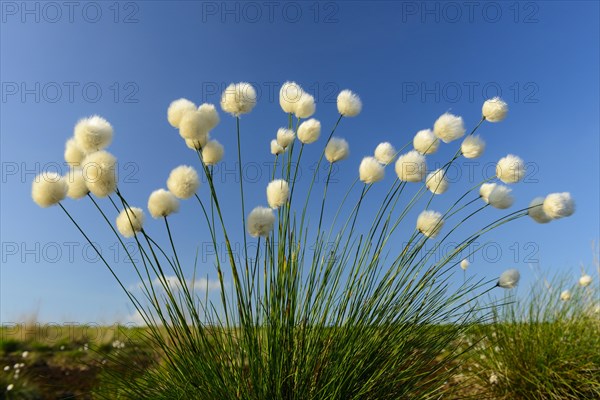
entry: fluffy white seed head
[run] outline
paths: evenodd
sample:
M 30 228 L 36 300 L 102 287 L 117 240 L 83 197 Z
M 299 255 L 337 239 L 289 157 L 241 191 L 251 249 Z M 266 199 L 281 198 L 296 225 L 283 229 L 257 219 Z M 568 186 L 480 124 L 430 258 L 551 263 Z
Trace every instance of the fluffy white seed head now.
M 425 157 L 417 151 L 413 150 L 398 157 L 395 166 L 395 170 L 399 179 L 402 181 L 411 182 L 421 182 L 425 177 L 427 169 Z
M 461 151 L 464 157 L 469 159 L 476 158 L 480 157 L 483 153 L 485 149 L 485 141 L 477 135 L 472 135 L 465 138 L 461 146 Z
M 113 129 L 110 123 L 102 117 L 96 115 L 79 120 L 74 129 L 74 137 L 78 147 L 85 153 L 90 153 L 101 150 L 108 146 L 111 143 L 113 134 Z
M 255 90 L 251 84 L 244 82 L 230 84 L 224 91 L 221 98 L 221 106 L 224 111 L 236 116 L 250 112 L 256 106 L 257 95 Z
M 498 281 L 497 286 L 507 289 L 511 289 L 517 286 L 520 279 L 520 274 L 518 270 L 514 269 L 508 269 L 501 274 Z
M 288 200 L 289 196 L 289 186 L 286 181 L 281 179 L 277 179 L 270 182 L 267 186 L 266 192 L 267 196 L 268 203 L 271 208 L 276 209 L 280 207 L 285 204 Z
M 377 161 L 385 165 L 387 165 L 391 163 L 395 160 L 396 156 L 396 151 L 394 147 L 388 142 L 381 142 L 376 148 L 374 152 L 374 156 Z
M 63 200 L 66 196 L 68 191 L 68 185 L 64 178 L 55 172 L 41 173 L 35 178 L 32 184 L 32 199 L 40 207 L 45 208 L 56 204 Z
M 303 92 L 295 107 L 295 114 L 297 118 L 308 118 L 314 114 L 316 110 L 316 106 L 315 101 L 313 96 L 306 92 Z
M 299 102 L 303 92 L 302 88 L 296 82 L 286 81 L 282 86 L 280 90 L 279 97 L 280 105 L 283 111 L 287 113 L 294 113 L 296 108 L 296 104 Z
M 529 205 L 528 215 L 535 221 L 542 224 L 550 222 L 552 218 L 546 214 L 546 213 L 543 209 L 543 205 L 545 198 L 543 197 L 538 197 L 533 199 Z
M 261 236 L 264 237 L 268 237 L 273 228 L 275 220 L 275 216 L 271 208 L 263 207 L 257 207 L 252 210 L 248 216 L 247 221 L 247 229 L 249 234 L 253 237 L 257 237 Z
M 337 162 L 346 159 L 349 155 L 349 146 L 347 141 L 341 138 L 336 137 L 332 137 L 327 145 L 325 149 L 325 156 L 327 160 L 331 163 Z
M 209 131 L 215 128 L 220 122 L 220 118 L 215 106 L 209 103 L 204 103 L 199 106 L 197 111 L 201 118 L 201 120 L 204 130 Z
M 182 165 L 172 170 L 166 182 L 168 190 L 179 199 L 187 199 L 195 194 L 200 184 L 199 177 L 194 167 Z
M 69 172 L 63 177 L 67 183 L 68 187 L 67 197 L 74 199 L 78 199 L 82 198 L 88 194 L 89 190 L 86 181 L 86 179 L 81 168 L 70 168 Z
M 592 282 L 592 278 L 590 275 L 584 274 L 579 278 L 578 284 L 579 283 L 580 286 L 585 287 L 589 286 Z
M 367 184 L 374 183 L 380 181 L 384 178 L 385 171 L 384 166 L 380 163 L 373 157 L 365 157 L 361 162 L 359 169 L 359 176 L 361 181 Z
M 560 299 L 563 301 L 567 301 L 571 299 L 572 296 L 570 291 L 568 290 L 563 290 L 560 295 Z
M 498 162 L 496 166 L 496 174 L 499 179 L 505 183 L 515 183 L 521 181 L 525 176 L 526 168 L 525 163 L 520 157 L 510 154 L 505 157 L 501 158 Z
M 303 122 L 302 122 L 298 128 L 298 139 L 303 143 L 308 144 L 313 143 L 319 139 L 321 131 L 321 122 L 313 118 L 312 118 Z
M 111 154 L 106 151 L 100 151 L 90 154 L 85 158 L 82 164 L 82 168 L 86 183 L 91 193 L 99 197 L 105 197 L 112 193 L 116 190 L 117 184 L 116 158 Z
M 489 196 L 492 191 L 497 185 L 496 183 L 483 183 L 480 188 L 479 192 L 482 199 L 487 203 L 489 203 Z
M 292 130 L 285 128 L 279 128 L 277 132 L 277 141 L 279 145 L 285 149 L 286 148 L 293 142 L 295 138 L 295 134 Z
M 179 133 L 184 139 L 199 142 L 201 146 L 206 143 L 208 139 L 209 133 L 200 111 L 195 110 L 187 112 L 181 119 L 179 126 Z
M 205 134 L 207 135 L 200 137 L 202 138 L 194 139 L 185 139 L 185 142 L 186 146 L 192 150 L 202 150 L 202 149 L 210 139 L 210 134 Z
M 512 206 L 514 202 L 514 198 L 511 194 L 512 189 L 508 188 L 507 186 L 501 185 L 496 185 L 491 191 L 488 197 L 488 203 L 492 206 L 498 209 L 506 209 Z
M 492 373 L 490 376 L 489 380 L 490 384 L 494 385 L 498 384 L 499 380 L 499 379 L 497 375 L 498 374 Z
M 142 229 L 145 217 L 144 213 L 142 209 L 137 207 L 130 207 L 132 208 L 123 209 L 119 214 L 116 219 L 116 225 L 118 230 L 124 237 L 129 238 L 133 237 L 135 233 L 141 231 Z
M 463 259 L 460 264 L 461 269 L 463 270 L 467 270 L 467 269 L 470 265 L 469 261 L 467 259 Z
M 176 128 L 179 128 L 180 122 L 184 114 L 191 111 L 196 111 L 196 105 L 192 102 L 184 98 L 182 98 L 173 101 L 169 106 L 167 112 L 167 117 L 169 124 Z
M 508 112 L 508 107 L 507 103 L 502 100 L 498 97 L 494 97 L 485 101 L 482 107 L 482 114 L 484 118 L 488 121 L 493 122 L 498 122 L 503 120 L 506 116 Z
M 561 193 L 554 193 L 547 195 L 543 203 L 543 209 L 546 214 L 551 218 L 556 219 L 570 216 L 574 213 L 575 209 L 575 205 L 574 201 L 571 196 L 568 192 Z
M 437 194 L 442 194 L 446 192 L 448 188 L 449 183 L 446 177 L 445 171 L 441 169 L 437 169 L 427 175 L 426 182 L 427 187 L 432 193 Z
M 440 142 L 438 138 L 435 135 L 432 130 L 428 129 L 424 129 L 417 132 L 413 139 L 413 146 L 419 153 L 424 154 L 433 154 L 438 150 Z
M 202 149 L 202 157 L 205 164 L 210 165 L 214 165 L 221 161 L 224 155 L 224 147 L 216 140 L 209 140 L 206 144 Z
M 280 155 L 284 153 L 285 151 L 285 149 L 281 146 L 279 144 L 276 139 L 273 139 L 270 144 L 271 152 L 274 155 Z
M 439 233 L 444 225 L 444 221 L 441 213 L 434 211 L 430 210 L 426 210 L 421 212 L 417 220 L 417 229 L 424 235 L 430 238 L 435 238 Z
M 461 137 L 465 134 L 465 129 L 462 117 L 454 115 L 450 113 L 443 113 L 435 122 L 433 131 L 436 137 L 437 137 L 446 143 L 448 143 Z
M 65 145 L 64 158 L 67 163 L 71 166 L 80 166 L 82 161 L 85 157 L 85 153 L 81 150 L 77 144 L 76 140 L 73 137 L 67 140 Z
M 161 217 L 165 217 L 179 210 L 179 202 L 177 198 L 170 192 L 164 189 L 158 189 L 151 193 L 148 200 L 148 209 L 152 217 L 156 219 Z
M 346 117 L 352 117 L 356 116 L 361 112 L 362 108 L 362 103 L 358 95 L 347 89 L 340 92 L 337 98 L 337 104 L 338 112 L 342 115 Z

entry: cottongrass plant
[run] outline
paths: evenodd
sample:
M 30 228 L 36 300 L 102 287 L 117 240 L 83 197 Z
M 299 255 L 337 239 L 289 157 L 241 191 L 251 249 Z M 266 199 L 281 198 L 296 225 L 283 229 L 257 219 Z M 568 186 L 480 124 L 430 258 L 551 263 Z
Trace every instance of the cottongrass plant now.
M 421 130 L 404 144 L 381 143 L 372 154 L 364 154 L 360 165 L 347 165 L 351 140 L 340 128 L 362 112 L 362 101 L 356 93 L 344 89 L 337 98 L 338 117 L 332 129 L 321 135 L 321 123 L 312 117 L 316 111 L 315 99 L 294 82 L 286 82 L 280 90 L 280 104 L 287 117 L 287 126 L 276 123 L 269 128 L 277 136 L 269 142 L 275 167 L 266 188 L 264 204 L 245 205 L 245 182 L 239 178 L 240 226 L 225 224 L 219 194 L 223 187 L 213 178 L 213 167 L 224 158 L 224 147 L 210 136 L 221 120 L 215 106 L 179 99 L 169 105 L 166 117 L 199 159 L 196 166 L 182 165 L 171 172 L 164 188 L 150 193 L 147 209 L 156 222 L 146 220 L 142 209 L 128 203 L 125 188 L 119 187 L 115 169 L 116 158 L 108 152 L 108 122 L 92 116 L 88 130 L 76 128 L 75 139 L 67 142 L 65 156 L 74 168 L 83 167 L 87 191 L 69 177 L 39 176 L 33 184 L 32 197 L 42 208 L 57 204 L 96 251 L 94 243 L 69 212 L 64 201 L 72 185 L 77 185 L 77 197 L 88 197 L 91 206 L 119 240 L 140 282 L 141 296 L 124 283 L 115 269 L 98 253 L 148 327 L 148 337 L 161 352 L 163 361 L 148 371 L 136 371 L 135 363 L 128 367 L 131 374 L 122 374 L 104 383 L 100 395 L 110 398 L 195 399 L 361 399 L 438 398 L 444 395 L 445 383 L 454 370 L 459 352 L 451 347 L 473 324 L 486 320 L 478 312 L 477 297 L 488 291 L 514 287 L 518 283 L 519 271 L 509 270 L 497 281 L 452 280 L 461 260 L 473 255 L 467 250 L 476 240 L 506 223 L 530 215 L 539 222 L 539 214 L 551 220 L 570 215 L 574 208 L 571 197 L 563 193 L 501 216 L 488 215 L 489 223 L 473 228 L 468 236 L 457 239 L 453 234 L 460 226 L 471 226 L 473 215 L 490 213 L 489 206 L 504 210 L 514 204 L 510 189 L 494 180 L 514 184 L 523 178 L 523 161 L 511 155 L 498 162 L 497 175 L 468 189 L 446 208 L 435 204 L 448 188 L 445 172 L 463 156 L 471 158 L 483 154 L 483 140 L 473 135 L 487 121 L 501 121 L 509 108 L 499 99 L 490 100 L 462 145 L 449 144 L 467 133 L 462 117 L 445 113 L 428 129 Z M 184 199 L 196 200 L 201 223 L 197 238 L 227 245 L 225 258 L 218 254 L 213 265 L 206 266 L 181 262 L 170 223 Z M 255 89 L 243 81 L 226 87 L 219 106 L 236 120 L 237 147 L 228 157 L 237 158 L 240 177 L 244 160 L 241 115 L 246 119 L 257 104 Z M 339 163 L 346 174 L 355 174 L 356 178 L 335 204 L 329 201 L 332 166 Z M 218 279 L 218 301 L 197 292 L 198 267 L 205 271 L 212 267 Z M 310 152 L 320 157 L 308 184 L 299 188 L 298 169 L 304 153 Z M 439 169 L 429 172 L 426 160 L 442 146 L 456 146 L 456 154 Z M 169 241 L 160 245 L 145 228 L 161 222 Z M 432 256 L 451 238 L 459 244 L 438 260 Z M 137 245 L 141 259 L 134 263 L 126 243 Z M 232 239 L 243 236 L 242 251 L 233 252 Z M 322 166 L 328 171 L 324 183 L 315 178 Z M 207 184 L 199 190 L 199 174 L 205 176 Z M 265 153 L 268 157 L 269 141 L 265 137 Z M 373 202 L 376 190 L 383 195 Z M 422 251 L 430 243 L 433 251 Z M 364 214 L 370 223 L 361 223 Z
M 527 400 L 566 399 L 600 399 L 600 290 L 597 283 L 593 283 L 590 275 L 584 274 L 585 280 L 578 282 L 570 277 L 558 276 L 550 280 L 541 277 L 534 282 L 526 297 L 519 298 L 512 294 L 505 299 L 503 307 L 497 305 L 493 307 L 494 323 L 481 326 L 483 339 L 472 354 L 472 361 L 466 364 L 472 367 L 474 376 L 482 390 L 478 398 Z

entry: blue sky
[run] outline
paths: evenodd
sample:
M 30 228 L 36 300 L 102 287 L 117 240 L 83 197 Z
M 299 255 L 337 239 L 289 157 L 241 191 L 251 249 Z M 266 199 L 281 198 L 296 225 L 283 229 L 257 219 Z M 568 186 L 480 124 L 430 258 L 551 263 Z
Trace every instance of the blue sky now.
M 499 94 L 510 104 L 509 118 L 498 124 L 485 123 L 479 131 L 487 143 L 487 151 L 475 166 L 461 165 L 461 179 L 447 194 L 433 201 L 441 210 L 467 186 L 477 183 L 500 157 L 513 152 L 529 162 L 526 181 L 513 186 L 517 207 L 525 207 L 533 197 L 559 191 L 571 191 L 578 206 L 573 217 L 541 226 L 525 218 L 491 233 L 485 255 L 476 255 L 467 274 L 493 278 L 511 266 L 523 272 L 522 291 L 535 279 L 530 264 L 547 273 L 566 272 L 577 278 L 582 264 L 589 273 L 593 272 L 591 242 L 600 238 L 599 188 L 599 7 L 597 2 L 429 2 L 399 1 L 249 2 L 144 1 L 115 3 L 98 1 L 73 3 L 3 2 L 0 47 L 2 93 L 0 126 L 2 167 L 1 218 L 2 253 L 0 321 L 17 322 L 35 314 L 40 321 L 61 323 L 70 321 L 105 323 L 125 321 L 132 310 L 120 288 L 58 208 L 40 209 L 30 199 L 31 183 L 36 173 L 51 170 L 67 171 L 61 155 L 77 119 L 94 114 L 105 116 L 116 129 L 111 151 L 119 158 L 120 186 L 132 204 L 145 206 L 149 192 L 163 186 L 170 170 L 181 164 L 198 165 L 195 157 L 166 120 L 167 105 L 180 96 L 197 102 L 217 103 L 222 89 L 230 82 L 251 81 L 260 94 L 255 111 L 242 118 L 242 137 L 246 176 L 247 208 L 265 204 L 264 192 L 271 159 L 267 144 L 287 121 L 278 104 L 279 85 L 292 79 L 314 94 L 318 102 L 316 115 L 327 132 L 336 120 L 335 96 L 346 87 L 360 94 L 365 108 L 357 118 L 343 120 L 336 134 L 349 140 L 352 156 L 338 166 L 329 205 L 336 204 L 356 176 L 359 161 L 384 140 L 401 148 L 418 130 L 431 127 L 437 117 L 448 110 L 463 117 L 468 129 L 479 121 L 482 101 Z M 197 247 L 204 250 L 200 268 L 214 279 L 206 231 L 197 203 L 188 200 L 171 220 L 182 256 L 190 263 Z M 239 223 L 240 214 L 235 169 L 235 120 L 221 112 L 221 123 L 212 134 L 226 146 L 225 162 L 217 172 L 229 224 Z M 101 224 L 88 199 L 65 203 L 115 265 L 127 284 L 135 285 L 135 276 L 107 227 Z M 300 186 L 305 185 L 322 146 L 322 141 L 308 147 L 301 171 Z M 429 160 L 430 166 L 445 162 L 456 149 L 457 142 L 445 146 Z M 385 180 L 374 192 L 375 198 L 383 194 L 396 176 L 390 167 Z M 478 226 L 503 214 L 492 208 L 474 222 Z M 164 240 L 161 221 L 148 221 L 148 230 Z M 374 204 L 358 220 L 365 227 Z M 201 196 L 208 197 L 206 184 L 200 188 Z

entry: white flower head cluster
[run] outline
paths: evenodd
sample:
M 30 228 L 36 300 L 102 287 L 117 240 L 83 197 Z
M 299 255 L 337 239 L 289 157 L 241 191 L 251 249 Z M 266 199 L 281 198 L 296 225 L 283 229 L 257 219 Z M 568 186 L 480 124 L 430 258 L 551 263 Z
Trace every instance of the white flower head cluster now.
M 470 265 L 470 263 L 467 259 L 463 259 L 460 263 L 460 267 L 461 269 L 466 271 Z
M 214 165 L 221 161 L 224 155 L 224 147 L 216 140 L 209 140 L 206 144 L 202 149 L 202 159 L 206 165 Z
M 325 157 L 330 163 L 334 163 L 346 159 L 349 155 L 349 147 L 348 142 L 344 139 L 336 137 L 332 137 L 326 146 L 325 151 Z
M 402 181 L 411 182 L 421 182 L 425 177 L 427 169 L 425 157 L 417 151 L 413 150 L 398 157 L 395 166 L 395 170 L 399 179 Z
M 480 157 L 483 153 L 485 149 L 485 144 L 484 140 L 477 135 L 472 135 L 465 138 L 461 146 L 461 151 L 464 157 L 470 159 L 476 158 Z
M 275 218 L 274 212 L 271 208 L 263 207 L 257 207 L 252 210 L 248 216 L 247 221 L 247 229 L 249 234 L 253 237 L 267 237 L 273 229 Z
M 316 110 L 316 106 L 315 101 L 313 96 L 306 92 L 302 92 L 299 100 L 296 104 L 294 113 L 297 118 L 309 118 L 314 114 Z
M 68 173 L 63 177 L 67 183 L 68 187 L 67 197 L 74 199 L 80 199 L 86 196 L 89 192 L 85 176 L 81 168 L 70 168 Z
M 172 170 L 166 182 L 168 190 L 179 199 L 187 199 L 193 196 L 196 192 L 200 184 L 200 180 L 196 171 L 193 167 L 182 165 Z
M 511 289 L 517 286 L 520 279 L 520 272 L 516 269 L 508 269 L 501 274 L 498 281 L 497 286 L 507 289 Z
M 295 134 L 293 130 L 285 128 L 284 129 L 283 127 L 278 129 L 276 137 L 277 137 L 277 143 L 282 147 L 285 149 L 289 146 L 291 145 L 295 138 Z
M 589 286 L 592 282 L 592 277 L 589 275 L 584 273 L 579 279 L 578 282 L 581 287 L 585 287 Z
M 428 129 L 424 129 L 417 132 L 413 139 L 413 146 L 415 150 L 424 155 L 428 154 L 432 154 L 436 152 L 439 148 L 440 140 L 436 136 L 432 130 Z
M 267 196 L 268 203 L 271 208 L 276 209 L 280 207 L 285 204 L 288 200 L 289 196 L 289 186 L 287 181 L 281 179 L 277 179 L 270 182 L 267 186 L 266 192 Z
M 196 105 L 192 102 L 184 98 L 181 98 L 172 102 L 171 102 L 168 108 L 167 113 L 167 117 L 169 124 L 176 128 L 179 128 L 181 119 L 185 113 L 196 111 Z
M 275 139 L 273 139 L 270 144 L 271 153 L 274 155 L 280 155 L 284 153 L 285 151 L 285 149 L 281 146 L 279 144 L 277 140 Z
M 376 160 L 382 164 L 386 165 L 390 164 L 395 160 L 396 156 L 396 151 L 394 147 L 388 142 L 381 142 L 376 148 L 374 152 L 374 156 Z
M 429 238 L 435 238 L 439 233 L 444 225 L 444 221 L 441 213 L 434 211 L 430 210 L 426 210 L 421 212 L 417 219 L 417 229 L 424 235 Z
M 90 117 L 79 120 L 75 126 L 74 131 L 74 138 L 78 148 L 82 151 L 87 154 L 101 150 L 107 147 L 111 143 L 113 135 L 113 129 L 110 123 L 105 119 L 99 116 L 95 115 Z
M 37 205 L 44 208 L 57 204 L 67 196 L 68 186 L 65 178 L 54 172 L 48 172 L 37 175 L 32 184 L 32 198 Z
M 341 91 L 338 95 L 337 100 L 337 104 L 338 112 L 342 115 L 346 117 L 352 117 L 356 116 L 361 112 L 362 108 L 362 103 L 358 95 L 347 89 Z
M 565 290 L 561 292 L 560 296 L 560 300 L 565 301 L 567 301 L 571 299 L 572 295 L 570 291 L 569 290 Z
M 257 96 L 255 89 L 251 84 L 244 82 L 240 82 L 238 83 L 232 83 L 223 91 L 220 104 L 222 109 L 226 112 L 231 114 L 236 117 L 250 112 L 256 106 Z
M 490 192 L 487 198 L 487 202 L 493 207 L 499 209 L 506 209 L 512 206 L 514 202 L 514 198 L 511 194 L 512 189 L 508 188 L 507 186 L 501 185 L 495 185 Z
M 549 222 L 553 219 L 547 215 L 543 208 L 543 204 L 545 199 L 544 197 L 538 197 L 533 199 L 529 205 L 528 215 L 535 221 L 541 224 L 544 224 Z
M 385 172 L 384 166 L 373 157 L 364 157 L 359 167 L 359 177 L 362 182 L 369 184 L 381 181 L 384 178 Z
M 307 144 L 313 143 L 319 139 L 321 131 L 321 123 L 317 119 L 311 118 L 301 123 L 298 129 L 298 138 L 302 143 Z
M 505 157 L 501 158 L 498 162 L 496 166 L 496 175 L 499 179 L 505 183 L 515 183 L 521 181 L 525 176 L 526 168 L 525 163 L 520 157 L 510 154 Z
M 426 185 L 427 189 L 431 191 L 434 194 L 442 194 L 446 192 L 449 186 L 449 183 L 446 177 L 445 171 L 441 169 L 437 169 L 427 175 L 426 180 Z
M 282 86 L 280 89 L 279 98 L 280 105 L 283 111 L 287 113 L 294 114 L 298 118 L 308 118 L 314 114 L 316 110 L 316 106 L 314 97 L 302 89 L 300 85 L 295 82 L 287 81 Z
M 493 98 L 485 101 L 482 107 L 482 115 L 487 121 L 492 122 L 498 122 L 504 120 L 508 112 L 508 107 L 507 103 L 502 100 L 498 97 Z
M 71 166 L 80 166 L 82 162 L 85 157 L 85 152 L 82 151 L 77 144 L 76 140 L 73 137 L 67 140 L 65 145 L 64 158 L 67 163 Z
M 144 213 L 142 209 L 137 207 L 130 207 L 122 210 L 119 214 L 116 219 L 116 225 L 118 230 L 124 237 L 129 238 L 133 237 L 136 233 L 141 231 L 142 229 L 145 217 Z
M 454 115 L 450 113 L 443 113 L 435 122 L 433 131 L 435 136 L 446 143 L 448 143 L 461 137 L 465 134 L 466 129 L 465 129 L 462 117 Z
M 179 202 L 177 198 L 170 192 L 164 189 L 158 189 L 151 193 L 148 200 L 148 209 L 152 217 L 156 219 L 161 217 L 165 217 L 179 210 Z
M 87 186 L 90 192 L 96 196 L 101 197 L 105 197 L 114 192 L 117 186 L 116 158 L 108 152 L 103 150 L 87 155 L 82 164 L 82 168 Z
M 574 213 L 575 209 L 575 205 L 574 201 L 571 196 L 567 191 L 562 193 L 553 193 L 548 195 L 544 200 L 542 208 L 546 215 L 553 219 L 557 219 L 570 216 Z

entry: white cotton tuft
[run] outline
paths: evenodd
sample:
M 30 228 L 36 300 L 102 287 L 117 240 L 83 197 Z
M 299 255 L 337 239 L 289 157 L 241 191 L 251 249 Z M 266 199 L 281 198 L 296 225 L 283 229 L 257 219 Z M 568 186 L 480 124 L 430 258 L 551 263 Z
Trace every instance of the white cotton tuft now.
M 356 116 L 361 112 L 362 108 L 362 103 L 358 95 L 347 89 L 340 92 L 337 98 L 337 104 L 338 112 L 342 115 L 346 117 L 352 117 Z
M 374 156 L 377 161 L 385 165 L 387 165 L 391 163 L 395 160 L 396 156 L 396 151 L 394 147 L 388 142 L 381 142 L 376 148 L 374 152 Z
M 495 208 L 500 209 L 506 209 L 512 206 L 514 199 L 512 195 L 510 194 L 512 190 L 506 186 L 502 185 L 496 185 L 491 191 L 488 197 L 488 203 Z
M 148 200 L 148 209 L 152 217 L 156 219 L 161 217 L 165 217 L 179 210 L 179 202 L 177 198 L 170 192 L 164 189 L 158 189 L 151 193 Z
M 145 217 L 144 213 L 142 209 L 137 207 L 133 207 L 122 210 L 116 218 L 116 225 L 118 230 L 124 237 L 129 238 L 133 237 L 135 233 L 141 231 L 142 229 Z
M 442 194 L 446 192 L 448 188 L 449 184 L 448 180 L 447 180 L 445 171 L 441 169 L 437 169 L 426 176 L 426 185 L 427 189 L 431 191 L 434 194 Z
M 279 144 L 276 139 L 273 139 L 270 144 L 271 152 L 274 155 L 279 155 L 284 153 L 285 151 L 285 149 L 281 146 Z
M 349 146 L 347 141 L 341 138 L 333 137 L 327 144 L 325 150 L 325 157 L 330 163 L 334 163 L 346 159 L 349 155 Z
M 65 145 L 64 158 L 67 163 L 71 166 L 80 166 L 82 161 L 85 157 L 85 153 L 81 150 L 77 144 L 76 140 L 74 138 L 70 138 Z
M 425 155 L 434 153 L 438 150 L 440 142 L 438 138 L 435 135 L 432 130 L 428 129 L 424 129 L 417 132 L 413 139 L 413 147 L 420 153 Z
M 467 269 L 470 265 L 469 261 L 467 259 L 463 259 L 460 264 L 461 269 L 466 271 Z
M 570 216 L 574 213 L 575 209 L 575 205 L 574 201 L 571 196 L 568 192 L 561 193 L 554 193 L 547 195 L 543 203 L 543 209 L 546 214 L 553 219 L 557 219 Z
M 592 282 L 592 278 L 590 275 L 584 274 L 580 277 L 578 282 L 581 287 L 585 287 L 589 286 Z
M 295 114 L 297 118 L 308 118 L 314 114 L 316 110 L 316 106 L 315 101 L 313 96 L 308 93 L 303 92 L 295 107 Z
M 498 97 L 493 98 L 485 101 L 482 107 L 482 114 L 485 119 L 490 122 L 498 122 L 503 120 L 506 116 L 508 112 L 508 107 L 507 103 L 502 100 Z
M 533 199 L 529 205 L 528 215 L 535 221 L 541 224 L 551 222 L 552 218 L 546 214 L 546 213 L 543 209 L 543 205 L 545 198 L 543 197 L 538 197 Z
M 79 199 L 85 197 L 89 192 L 87 184 L 86 179 L 81 168 L 71 168 L 68 173 L 63 177 L 67 183 L 68 187 L 67 197 L 74 199 Z
M 385 172 L 384 166 L 380 163 L 373 157 L 365 157 L 361 162 L 359 169 L 359 176 L 361 181 L 367 184 L 369 184 L 381 181 L 384 178 Z
M 565 290 L 561 292 L 560 296 L 560 300 L 562 301 L 566 301 L 570 300 L 572 296 L 570 291 L 569 290 Z
M 210 134 L 206 134 L 206 135 L 200 138 L 200 140 L 190 139 L 185 139 L 185 143 L 188 148 L 192 150 L 197 150 L 195 151 L 202 150 L 202 149 L 210 139 Z
M 444 221 L 441 213 L 434 211 L 430 210 L 426 210 L 421 212 L 417 220 L 417 229 L 424 235 L 429 238 L 435 238 L 439 233 L 444 225 Z
M 267 186 L 266 192 L 267 196 L 268 203 L 271 208 L 276 209 L 280 207 L 285 204 L 288 200 L 289 196 L 289 186 L 286 181 L 281 179 L 277 179 L 270 182 Z
M 487 203 L 489 203 L 489 196 L 492 191 L 497 185 L 496 183 L 483 183 L 480 188 L 479 192 L 482 199 Z
M 187 199 L 193 196 L 196 192 L 200 184 L 199 177 L 194 167 L 182 165 L 172 170 L 166 182 L 168 190 L 179 199 Z
M 486 145 L 485 146 L 485 141 L 476 135 L 472 135 L 465 138 L 461 146 L 461 151 L 464 157 L 470 159 L 476 158 L 480 157 L 483 153 L 485 149 Z
M 277 141 L 279 145 L 285 149 L 286 148 L 293 142 L 295 138 L 295 134 L 292 130 L 285 128 L 279 128 L 277 132 Z
M 400 180 L 408 182 L 421 182 L 425 177 L 427 169 L 425 157 L 417 151 L 413 150 L 400 156 L 396 162 L 395 166 L 395 170 Z
M 176 128 L 179 128 L 182 117 L 188 112 L 192 111 L 196 111 L 196 105 L 192 102 L 184 98 L 181 98 L 172 102 L 171 102 L 168 108 L 167 113 L 167 117 L 169 124 Z
M 294 113 L 296 108 L 296 104 L 299 102 L 303 92 L 302 88 L 295 82 L 286 81 L 282 86 L 280 90 L 279 97 L 280 105 L 283 111 L 287 113 Z
M 40 207 L 45 208 L 56 204 L 63 200 L 66 196 L 68 191 L 68 185 L 64 178 L 55 172 L 41 173 L 35 178 L 32 184 L 32 199 Z
M 437 137 L 446 143 L 448 143 L 461 137 L 465 134 L 465 129 L 462 117 L 454 115 L 450 113 L 445 113 L 439 117 L 434 124 L 434 128 L 433 131 L 436 137 Z
M 524 161 L 520 157 L 510 154 L 505 157 L 501 158 L 498 162 L 496 166 L 496 174 L 499 179 L 505 183 L 515 183 L 521 181 L 525 177 L 526 167 Z
M 116 158 L 111 154 L 106 151 L 100 151 L 87 155 L 82 164 L 82 168 L 88 188 L 93 195 L 100 197 L 105 197 L 112 193 L 116 190 L 117 184 Z
M 275 220 L 275 216 L 271 208 L 263 207 L 257 207 L 252 210 L 248 216 L 247 221 L 247 229 L 249 234 L 253 237 L 257 237 L 261 236 L 264 237 L 268 237 L 273 228 Z
M 224 91 L 221 98 L 221 106 L 223 110 L 235 116 L 239 116 L 242 114 L 248 113 L 255 107 L 257 99 L 257 95 L 255 90 L 251 84 L 244 82 L 230 84 Z
M 224 147 L 216 140 L 210 140 L 202 149 L 202 156 L 203 160 L 206 165 L 214 165 L 221 161 L 224 155 Z
M 209 133 L 200 111 L 196 110 L 188 112 L 181 118 L 179 126 L 179 132 L 182 138 L 200 143 L 202 147 L 208 140 Z
M 497 283 L 497 286 L 507 289 L 511 289 L 517 286 L 520 279 L 520 274 L 518 270 L 514 269 L 508 269 L 501 274 Z
M 209 131 L 215 128 L 219 124 L 220 118 L 215 106 L 209 103 L 204 103 L 199 106 L 197 112 L 200 116 L 204 130 Z
M 113 129 L 110 123 L 100 116 L 95 115 L 90 117 L 79 120 L 74 129 L 74 138 L 79 148 L 80 149 L 87 154 L 104 149 L 106 147 L 111 143 L 113 134 Z
M 307 144 L 313 143 L 319 139 L 321 131 L 321 124 L 317 119 L 312 118 L 303 122 L 302 122 L 298 128 L 298 138 L 302 143 Z

